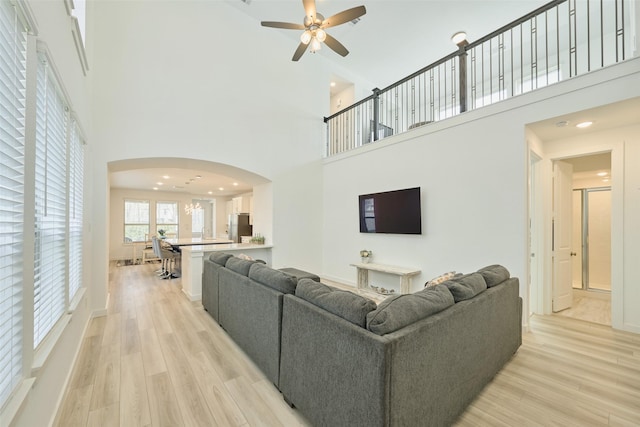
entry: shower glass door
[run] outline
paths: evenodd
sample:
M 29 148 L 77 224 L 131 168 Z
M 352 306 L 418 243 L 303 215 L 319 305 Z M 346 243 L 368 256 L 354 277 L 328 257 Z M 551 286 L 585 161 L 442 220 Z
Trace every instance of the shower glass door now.
M 611 192 L 609 187 L 573 190 L 573 199 L 574 218 L 572 263 L 573 273 L 573 285 L 575 289 L 611 291 Z

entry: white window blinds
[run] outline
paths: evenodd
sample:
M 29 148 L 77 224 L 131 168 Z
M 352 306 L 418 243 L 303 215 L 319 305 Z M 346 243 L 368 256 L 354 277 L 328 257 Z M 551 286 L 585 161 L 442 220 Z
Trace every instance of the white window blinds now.
M 36 118 L 35 236 L 34 319 L 34 349 L 41 342 L 65 311 L 66 299 L 66 248 L 67 244 L 66 227 L 67 218 L 66 213 L 66 150 L 67 108 L 58 90 L 55 80 L 44 55 L 39 55 L 37 75 Z
M 24 187 L 25 75 L 26 49 L 26 33 L 13 6 L 8 1 L 0 0 L 0 409 L 4 405 L 22 378 L 22 282 Z
M 69 229 L 68 238 L 69 250 L 69 299 L 71 300 L 82 285 L 83 246 L 82 237 L 83 215 L 83 188 L 84 158 L 83 145 L 77 123 L 73 120 L 71 125 L 69 147 Z

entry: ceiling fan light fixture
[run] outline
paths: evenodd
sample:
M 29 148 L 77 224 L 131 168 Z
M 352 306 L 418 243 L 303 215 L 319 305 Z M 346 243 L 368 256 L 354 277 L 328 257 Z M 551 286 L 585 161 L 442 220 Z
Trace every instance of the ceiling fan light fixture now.
M 315 38 L 320 42 L 324 42 L 326 39 L 326 33 L 325 31 L 321 29 L 317 29 L 315 33 Z
M 310 43 L 310 51 L 313 53 L 321 49 L 322 46 L 320 42 L 316 37 L 313 37 Z
M 308 45 L 311 40 L 312 36 L 310 31 L 309 30 L 305 30 L 301 35 L 300 39 L 303 44 Z

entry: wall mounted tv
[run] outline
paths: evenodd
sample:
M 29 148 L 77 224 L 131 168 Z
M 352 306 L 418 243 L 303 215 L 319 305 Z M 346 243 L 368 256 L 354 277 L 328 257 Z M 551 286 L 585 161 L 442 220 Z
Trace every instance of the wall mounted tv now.
M 359 196 L 360 233 L 411 234 L 422 234 L 421 221 L 421 208 L 420 187 L 369 194 Z

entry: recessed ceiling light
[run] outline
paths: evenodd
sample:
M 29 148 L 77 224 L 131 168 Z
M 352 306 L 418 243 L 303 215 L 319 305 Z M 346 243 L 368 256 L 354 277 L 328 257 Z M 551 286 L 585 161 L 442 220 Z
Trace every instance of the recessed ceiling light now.
M 610 181 L 608 178 L 603 179 L 602 181 L 606 183 Z
M 599 172 L 598 171 L 597 176 L 603 177 L 608 175 L 608 173 L 606 172 Z
M 337 86 L 336 85 L 336 82 L 332 81 L 331 83 L 330 81 L 330 86 L 333 87 Z
M 234 181 L 233 186 L 238 186 L 239 185 L 236 181 L 235 183 Z
M 224 188 L 223 187 L 219 187 L 219 191 L 224 191 Z
M 155 183 L 160 186 L 163 185 L 163 184 L 164 183 L 160 182 Z
M 158 187 L 153 187 L 153 190 L 158 190 Z
M 163 175 L 163 177 L 165 180 L 171 178 L 167 175 Z
M 555 124 L 557 128 L 558 127 L 566 127 L 569 123 L 568 121 L 564 120 L 562 121 L 560 121 Z
M 196 175 L 196 179 L 200 179 L 203 177 L 200 175 Z
M 208 191 L 208 193 L 209 195 L 213 194 L 213 191 Z
M 578 128 L 586 128 L 592 125 L 594 123 L 591 121 L 586 121 L 576 124 L 577 129 Z

